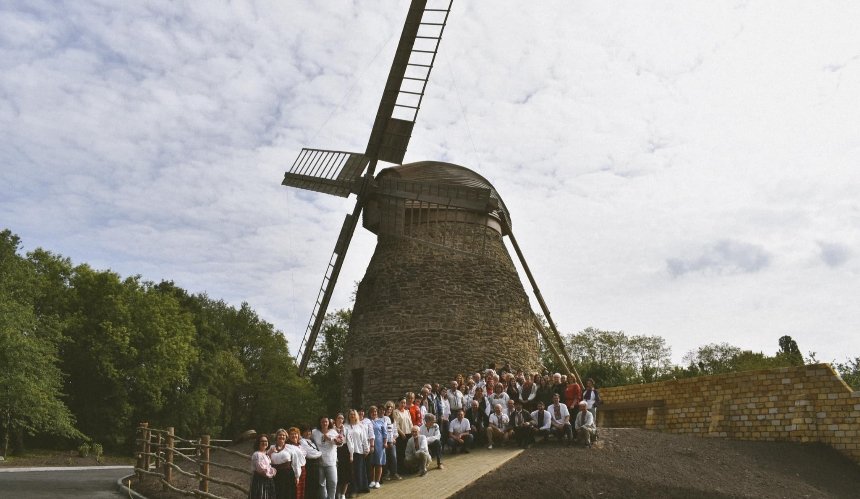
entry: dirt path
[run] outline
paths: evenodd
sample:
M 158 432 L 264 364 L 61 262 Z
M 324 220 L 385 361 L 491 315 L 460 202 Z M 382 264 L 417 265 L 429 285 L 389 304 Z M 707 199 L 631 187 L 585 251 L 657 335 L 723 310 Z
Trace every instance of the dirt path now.
M 734 497 L 769 498 L 860 498 L 860 467 L 831 448 L 819 444 L 811 445 L 782 442 L 749 442 L 666 434 L 635 429 L 601 429 L 601 438 L 593 449 L 563 448 L 554 443 L 536 446 L 478 480 L 454 498 L 509 497 L 634 498 L 725 498 Z

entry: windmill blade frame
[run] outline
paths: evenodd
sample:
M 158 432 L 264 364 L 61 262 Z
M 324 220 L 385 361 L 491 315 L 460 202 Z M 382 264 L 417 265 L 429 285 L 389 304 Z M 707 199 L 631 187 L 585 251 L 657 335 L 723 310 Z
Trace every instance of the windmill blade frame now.
M 364 154 L 345 152 L 303 148 L 290 170 L 285 173 L 282 185 L 304 189 L 344 197 L 348 197 L 350 193 L 356 192 L 355 185 L 369 164 L 369 160 Z
M 298 351 L 299 364 L 298 373 L 303 376 L 306 371 L 344 260 L 369 192 L 378 161 L 402 163 L 423 98 L 453 0 L 433 0 L 435 5 L 442 1 L 448 3 L 445 8 L 427 7 L 428 0 L 412 0 L 407 15 L 364 155 L 332 151 L 308 150 L 324 153 L 350 155 L 334 179 L 329 177 L 332 170 L 326 168 L 322 176 L 314 168 L 319 166 L 315 160 L 303 160 L 304 149 L 294 165 L 296 171 L 285 174 L 284 185 L 292 186 L 346 197 L 351 192 L 356 192 L 356 204 L 351 214 L 346 217 L 330 260 L 307 327 Z M 353 173 L 363 158 L 368 160 L 365 175 L 359 179 Z M 433 47 L 415 46 L 416 40 L 428 41 Z M 393 116 L 398 109 L 407 113 L 406 119 Z M 348 178 L 338 178 L 345 170 Z M 308 174 L 309 169 L 315 172 Z
M 548 335 L 539 321 L 536 321 L 544 338 L 548 341 L 554 353 L 556 349 L 562 354 L 560 359 L 566 368 L 579 379 L 580 384 L 582 384 L 582 379 L 575 367 L 564 345 L 564 341 L 555 325 L 553 321 L 548 307 L 545 302 L 535 279 L 522 252 L 512 231 L 508 227 L 508 236 L 532 288 L 534 294 L 553 334 L 553 336 Z M 553 339 L 557 342 L 553 349 L 552 344 Z

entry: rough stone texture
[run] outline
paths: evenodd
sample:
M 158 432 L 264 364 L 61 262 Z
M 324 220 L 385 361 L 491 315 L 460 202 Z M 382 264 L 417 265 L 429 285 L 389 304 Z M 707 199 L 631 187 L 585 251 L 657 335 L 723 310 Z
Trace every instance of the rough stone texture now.
M 665 407 L 602 411 L 598 410 L 599 426 L 642 427 L 676 433 L 683 433 L 748 440 L 780 440 L 826 443 L 860 463 L 860 391 L 853 391 L 827 363 L 797 367 L 743 372 L 602 389 L 601 396 L 608 409 L 614 403 L 665 400 Z
M 533 369 L 539 366 L 537 333 L 533 325 L 528 299 L 499 232 L 486 225 L 451 222 L 452 226 L 442 227 L 436 221 L 411 227 L 406 232 L 413 237 L 380 235 L 374 255 L 358 288 L 349 331 L 345 357 L 344 406 L 368 405 L 396 399 L 428 382 L 446 383 L 458 373 L 469 373 L 495 360 L 499 365 L 507 361 L 515 368 Z M 355 369 L 364 369 L 361 393 L 353 393 Z

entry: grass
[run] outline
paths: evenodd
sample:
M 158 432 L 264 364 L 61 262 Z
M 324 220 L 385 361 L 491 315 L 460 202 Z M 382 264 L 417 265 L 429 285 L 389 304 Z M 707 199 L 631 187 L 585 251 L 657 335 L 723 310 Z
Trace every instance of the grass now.
M 133 456 L 122 454 L 105 453 L 99 462 L 92 453 L 87 457 L 79 457 L 77 450 L 33 449 L 29 449 L 22 455 L 7 455 L 4 461 L 0 461 L 0 467 L 37 467 L 48 466 L 52 467 L 61 466 L 87 466 L 110 465 L 134 465 L 135 461 Z

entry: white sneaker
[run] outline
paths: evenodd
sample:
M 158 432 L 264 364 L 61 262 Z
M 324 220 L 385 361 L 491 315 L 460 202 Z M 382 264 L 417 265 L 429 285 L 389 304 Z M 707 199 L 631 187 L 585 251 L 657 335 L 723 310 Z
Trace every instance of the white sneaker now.
M 486 448 L 490 449 L 493 449 L 493 445 L 490 445 Z
M 377 486 L 376 482 L 370 482 L 369 487 L 370 488 L 374 489 L 378 487 Z

